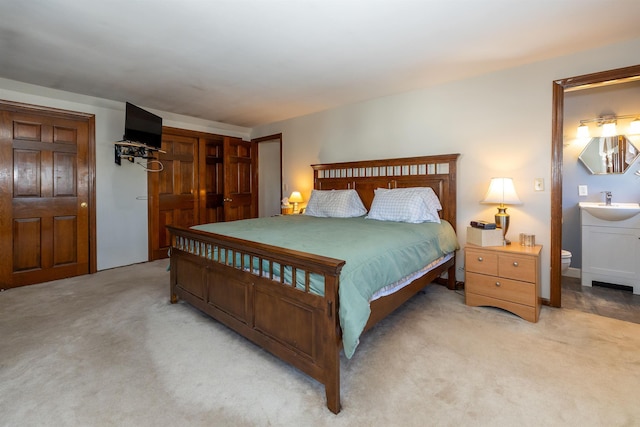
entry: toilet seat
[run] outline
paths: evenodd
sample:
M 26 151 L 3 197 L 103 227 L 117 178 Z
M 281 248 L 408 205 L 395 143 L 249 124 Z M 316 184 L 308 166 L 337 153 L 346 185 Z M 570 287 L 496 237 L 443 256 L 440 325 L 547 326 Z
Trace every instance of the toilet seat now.
M 572 255 L 571 252 L 570 252 L 566 250 L 561 250 L 561 258 L 565 259 L 567 258 L 571 258 Z

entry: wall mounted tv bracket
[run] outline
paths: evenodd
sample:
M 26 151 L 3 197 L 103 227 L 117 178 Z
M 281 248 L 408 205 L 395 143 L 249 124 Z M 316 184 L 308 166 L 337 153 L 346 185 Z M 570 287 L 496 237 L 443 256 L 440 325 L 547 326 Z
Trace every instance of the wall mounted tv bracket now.
M 138 143 L 127 141 L 119 141 L 115 143 L 115 164 L 121 165 L 122 157 L 132 163 L 134 162 L 134 158 L 157 159 L 153 156 L 153 152 L 158 152 L 162 150 L 149 147 L 145 145 Z

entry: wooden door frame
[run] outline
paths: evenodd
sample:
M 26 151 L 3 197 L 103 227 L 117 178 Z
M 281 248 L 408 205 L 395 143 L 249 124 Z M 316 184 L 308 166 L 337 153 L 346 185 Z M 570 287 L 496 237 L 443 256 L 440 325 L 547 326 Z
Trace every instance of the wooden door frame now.
M 256 147 L 253 172 L 254 177 L 253 178 L 256 185 L 256 193 L 254 202 L 256 207 L 256 214 L 259 218 L 260 215 L 259 208 L 259 185 L 260 185 L 258 177 L 259 159 L 259 146 L 261 142 L 274 141 L 276 140 L 279 141 L 280 153 L 280 171 L 279 175 L 280 179 L 280 200 L 284 199 L 283 198 L 283 178 L 282 165 L 283 167 L 282 133 L 279 133 L 271 135 L 257 138 L 251 140 L 252 144 L 254 142 Z
M 561 261 L 562 239 L 562 217 L 563 213 L 562 196 L 563 153 L 564 103 L 564 95 L 565 91 L 581 90 L 606 85 L 619 83 L 640 77 L 640 65 L 626 67 L 557 80 L 553 82 L 552 137 L 552 177 L 551 200 L 551 242 L 550 255 L 551 259 L 550 282 L 550 298 L 549 305 L 553 307 L 561 307 Z
M 64 119 L 80 121 L 86 121 L 88 124 L 88 145 L 87 149 L 88 161 L 88 178 L 89 222 L 88 244 L 89 250 L 89 273 L 93 273 L 97 272 L 97 249 L 96 226 L 96 158 L 95 135 L 95 114 L 78 112 L 50 107 L 29 104 L 6 100 L 0 100 L 0 110 L 13 112 L 17 113 L 43 115 Z

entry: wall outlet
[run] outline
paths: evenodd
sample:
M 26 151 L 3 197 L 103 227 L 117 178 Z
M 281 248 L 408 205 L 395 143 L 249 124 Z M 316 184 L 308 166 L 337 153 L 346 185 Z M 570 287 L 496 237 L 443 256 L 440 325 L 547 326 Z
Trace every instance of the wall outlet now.
M 581 196 L 587 196 L 588 194 L 588 189 L 587 185 L 579 185 L 578 188 L 578 195 Z
M 537 191 L 544 191 L 544 179 L 542 178 L 535 178 L 534 181 L 534 190 Z

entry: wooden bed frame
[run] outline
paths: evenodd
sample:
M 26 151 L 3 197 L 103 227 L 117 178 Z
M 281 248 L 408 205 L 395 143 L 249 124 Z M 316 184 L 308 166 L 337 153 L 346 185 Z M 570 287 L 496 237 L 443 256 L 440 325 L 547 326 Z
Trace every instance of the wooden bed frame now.
M 172 304 L 182 299 L 325 385 L 327 407 L 334 413 L 340 412 L 340 352 L 342 345 L 338 313 L 339 300 L 338 295 L 339 277 L 344 261 L 201 231 L 168 226 L 172 243 L 170 258 L 170 296 Z M 441 216 L 456 227 L 456 167 L 458 154 L 313 165 L 315 189 L 356 189 L 368 210 L 371 205 L 375 187 L 394 188 L 424 186 L 432 187 L 440 199 L 442 206 Z M 371 302 L 371 316 L 365 328 L 366 331 L 426 286 L 447 271 L 447 287 L 455 289 L 455 257 L 393 294 Z M 296 288 L 274 273 L 274 267 L 292 268 L 294 284 L 297 272 L 305 275 L 306 291 Z M 325 296 L 310 293 L 308 276 L 313 273 L 325 276 Z M 230 265 L 233 259 L 250 259 L 252 264 L 259 260 L 260 265 L 268 265 L 268 271 L 262 273 L 246 266 Z M 234 254 L 213 260 L 212 253 Z

